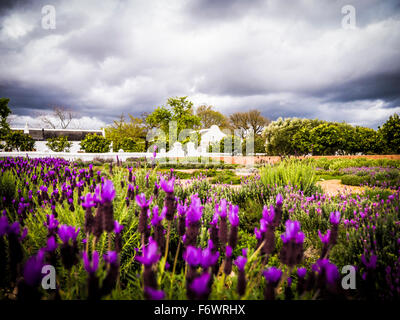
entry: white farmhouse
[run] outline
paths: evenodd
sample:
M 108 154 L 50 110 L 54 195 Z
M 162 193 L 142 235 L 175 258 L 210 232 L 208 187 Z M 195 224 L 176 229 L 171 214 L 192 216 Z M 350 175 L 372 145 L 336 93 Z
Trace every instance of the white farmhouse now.
M 200 136 L 201 134 L 201 139 L 200 143 L 199 150 L 200 153 L 204 153 L 208 152 L 208 146 L 213 143 L 221 141 L 223 138 L 227 136 L 226 134 L 221 131 L 217 125 L 213 125 L 208 129 L 203 129 L 199 130 Z

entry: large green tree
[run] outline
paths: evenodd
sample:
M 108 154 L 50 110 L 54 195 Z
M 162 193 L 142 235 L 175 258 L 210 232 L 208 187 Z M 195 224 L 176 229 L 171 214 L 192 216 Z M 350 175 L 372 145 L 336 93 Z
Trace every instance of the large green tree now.
M 11 110 L 8 105 L 10 99 L 6 98 L 0 98 L 0 140 L 4 140 L 5 136 L 10 132 L 10 128 L 8 123 L 7 120 L 8 116 L 12 113 Z
M 400 154 L 400 118 L 398 114 L 395 114 L 390 116 L 388 120 L 380 127 L 378 129 L 379 134 L 382 138 L 386 148 L 387 152 L 396 154 Z
M 230 127 L 229 121 L 227 117 L 221 113 L 215 110 L 214 110 L 212 106 L 204 105 L 198 107 L 196 111 L 196 115 L 200 118 L 201 124 L 200 128 L 205 129 L 209 128 L 213 125 L 217 125 L 220 129 L 225 129 Z
M 146 132 L 146 128 L 141 118 L 137 118 L 129 114 L 129 121 L 126 121 L 125 116 L 122 114 L 118 120 L 114 120 L 113 124 L 105 128 L 105 134 L 107 139 L 113 142 L 113 150 L 117 151 L 121 149 L 127 152 L 139 152 L 144 151 L 145 147 Z
M 172 123 L 176 123 L 176 132 L 178 136 L 184 129 L 192 129 L 197 128 L 201 125 L 201 121 L 200 117 L 194 114 L 194 110 L 193 103 L 185 96 L 183 97 L 173 97 L 168 99 L 166 105 L 160 106 L 158 107 L 151 113 L 146 117 L 146 121 L 152 128 L 156 128 L 160 129 L 164 132 L 167 144 L 170 140 L 169 133 L 170 126 Z
M 313 128 L 325 122 L 317 119 L 286 118 L 285 119 L 279 118 L 277 120 L 270 123 L 263 131 L 263 137 L 265 138 L 266 152 L 271 155 L 302 155 L 310 153 L 312 148 L 310 133 Z

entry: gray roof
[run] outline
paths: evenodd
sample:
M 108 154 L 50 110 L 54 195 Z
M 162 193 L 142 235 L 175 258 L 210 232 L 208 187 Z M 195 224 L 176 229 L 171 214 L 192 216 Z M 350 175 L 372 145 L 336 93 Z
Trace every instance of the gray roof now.
M 102 130 L 90 130 L 68 129 L 34 129 L 28 128 L 29 134 L 34 140 L 38 141 L 42 141 L 57 137 L 64 136 L 68 137 L 68 141 L 80 141 L 84 139 L 86 135 L 91 134 L 102 135 Z M 20 130 L 24 131 L 24 128 L 10 128 L 14 131 Z

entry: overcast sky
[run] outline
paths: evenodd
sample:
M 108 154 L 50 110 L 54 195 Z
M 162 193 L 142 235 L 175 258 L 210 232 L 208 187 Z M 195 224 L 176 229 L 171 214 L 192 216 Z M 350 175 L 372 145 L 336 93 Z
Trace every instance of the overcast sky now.
M 172 96 L 188 96 L 196 105 L 209 104 L 225 114 L 257 108 L 270 119 L 295 116 L 347 122 L 376 128 L 392 114 L 400 111 L 400 1 L 362 0 L 243 1 L 236 0 L 168 1 L 122 1 L 28 1 L 2 0 L 0 6 L 0 97 L 8 97 L 15 117 L 13 126 L 23 126 L 27 120 L 30 126 L 39 126 L 34 117 L 56 105 L 61 105 L 72 109 L 80 115 L 82 128 L 98 128 L 111 122 L 123 112 L 137 115 L 163 104 Z M 53 5 L 56 11 L 56 29 L 42 28 L 43 5 Z M 349 4 L 356 9 L 356 28 L 342 28 L 342 7 Z

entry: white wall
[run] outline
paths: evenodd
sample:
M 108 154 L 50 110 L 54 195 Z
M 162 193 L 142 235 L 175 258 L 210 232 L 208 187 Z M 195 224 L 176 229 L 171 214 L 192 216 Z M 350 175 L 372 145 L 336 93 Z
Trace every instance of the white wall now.
M 51 151 L 46 145 L 47 141 L 36 141 L 35 144 L 35 148 L 37 152 L 51 152 Z M 81 150 L 80 147 L 80 141 L 71 141 L 72 145 L 70 149 L 70 151 L 71 153 L 75 153 Z

